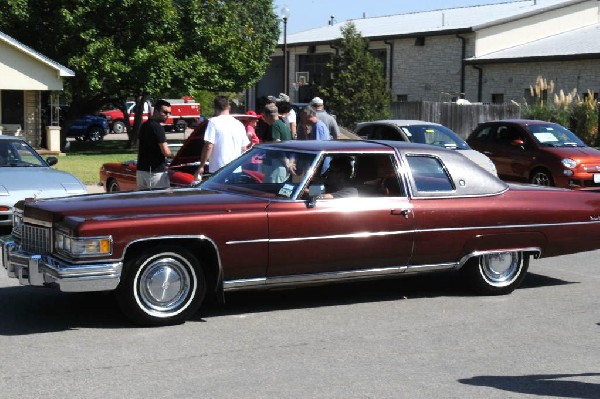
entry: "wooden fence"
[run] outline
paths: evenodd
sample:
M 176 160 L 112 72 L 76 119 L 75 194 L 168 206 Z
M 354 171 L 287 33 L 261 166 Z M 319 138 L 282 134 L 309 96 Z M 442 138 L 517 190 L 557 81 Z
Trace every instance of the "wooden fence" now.
M 459 104 L 451 102 L 394 102 L 391 106 L 391 119 L 408 119 L 421 120 L 439 123 L 449 128 L 465 139 L 479 123 L 492 120 L 509 119 L 517 119 L 521 117 L 521 110 L 519 106 L 515 104 Z

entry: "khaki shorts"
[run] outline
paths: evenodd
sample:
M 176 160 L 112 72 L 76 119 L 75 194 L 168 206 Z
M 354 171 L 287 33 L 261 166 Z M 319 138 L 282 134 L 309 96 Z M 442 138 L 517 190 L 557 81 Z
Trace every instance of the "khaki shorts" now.
M 137 190 L 161 189 L 170 188 L 170 181 L 169 177 L 168 172 L 154 172 L 142 171 L 138 170 L 136 173 Z

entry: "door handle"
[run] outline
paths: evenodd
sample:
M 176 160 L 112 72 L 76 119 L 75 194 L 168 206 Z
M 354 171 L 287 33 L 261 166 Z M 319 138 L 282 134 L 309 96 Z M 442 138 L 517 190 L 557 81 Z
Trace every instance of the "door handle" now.
M 397 215 L 404 216 L 405 219 L 408 219 L 409 215 L 411 211 L 410 209 L 393 209 L 391 212 L 392 215 Z

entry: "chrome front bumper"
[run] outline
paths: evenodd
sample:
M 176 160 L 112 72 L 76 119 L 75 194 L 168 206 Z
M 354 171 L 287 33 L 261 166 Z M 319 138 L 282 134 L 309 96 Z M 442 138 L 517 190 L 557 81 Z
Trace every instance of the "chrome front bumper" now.
M 42 286 L 57 285 L 62 292 L 78 292 L 107 291 L 116 289 L 119 283 L 122 269 L 122 262 L 106 263 L 80 264 L 69 263 L 50 256 L 27 253 L 20 251 L 13 241 L 5 239 L 0 239 L 0 260 L 9 277 L 18 279 L 21 285 Z

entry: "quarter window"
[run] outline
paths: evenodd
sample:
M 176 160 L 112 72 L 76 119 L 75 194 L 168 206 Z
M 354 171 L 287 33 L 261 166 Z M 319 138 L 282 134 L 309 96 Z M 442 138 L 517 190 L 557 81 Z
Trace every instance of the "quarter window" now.
M 453 191 L 454 187 L 444 167 L 438 158 L 427 156 L 406 156 L 417 191 L 422 192 Z

